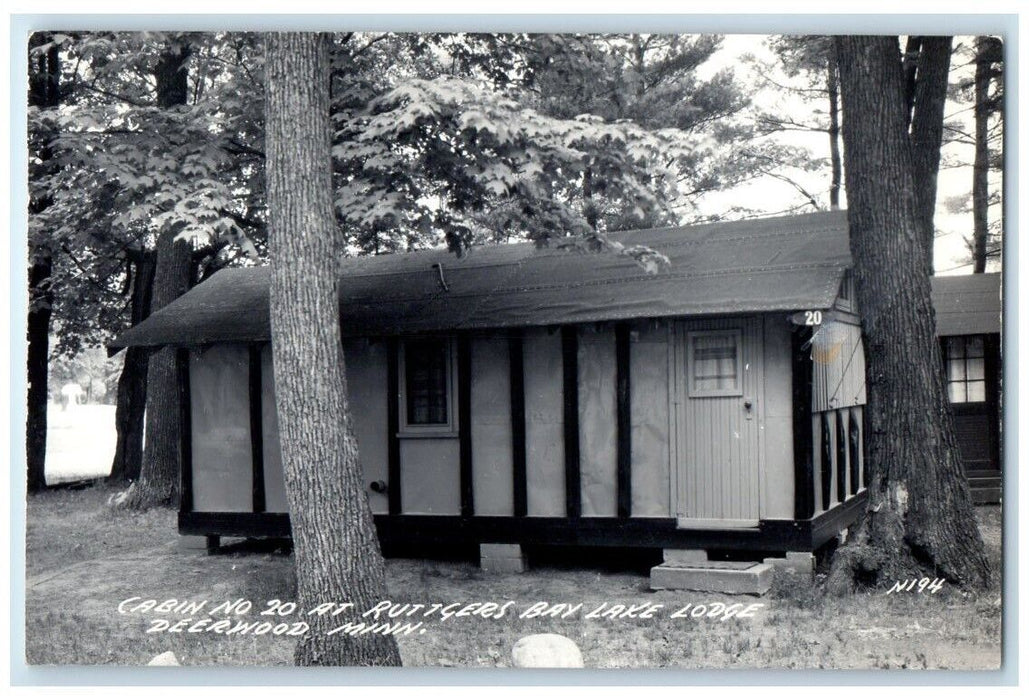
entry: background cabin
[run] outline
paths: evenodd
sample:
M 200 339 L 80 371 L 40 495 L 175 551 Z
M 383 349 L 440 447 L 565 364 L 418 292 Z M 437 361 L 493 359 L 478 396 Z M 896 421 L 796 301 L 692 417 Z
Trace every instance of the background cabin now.
M 383 542 L 481 544 L 486 556 L 519 558 L 523 544 L 626 546 L 709 552 L 734 550 L 771 556 L 814 551 L 857 518 L 865 499 L 866 469 L 863 456 L 864 356 L 849 269 L 846 213 L 828 213 L 611 234 L 622 245 L 647 245 L 670 257 L 671 266 L 649 275 L 624 254 L 579 254 L 521 244 L 475 248 L 462 259 L 438 250 L 345 260 L 340 289 L 341 317 L 351 405 L 368 495 Z M 289 533 L 275 406 L 268 309 L 268 268 L 223 269 L 113 342 L 112 347 L 173 345 L 179 349 L 183 417 L 181 533 L 213 536 L 281 536 Z
M 974 503 L 999 503 L 1002 495 L 1001 414 L 1001 277 L 999 273 L 933 277 L 932 290 L 938 332 L 943 352 L 944 368 L 958 442 L 966 474 L 970 482 Z

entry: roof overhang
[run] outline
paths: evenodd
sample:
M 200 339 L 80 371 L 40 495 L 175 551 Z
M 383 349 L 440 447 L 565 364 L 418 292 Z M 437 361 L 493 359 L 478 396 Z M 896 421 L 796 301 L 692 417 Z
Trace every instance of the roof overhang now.
M 646 245 L 668 256 L 671 264 L 656 274 L 645 273 L 632 258 L 612 252 L 586 254 L 528 244 L 477 246 L 460 258 L 442 249 L 344 260 L 339 288 L 341 325 L 344 336 L 391 336 L 414 333 L 494 329 L 647 318 L 826 309 L 833 305 L 843 274 L 850 265 L 846 212 L 832 212 L 617 233 L 609 237 L 625 246 Z M 270 269 L 262 267 L 223 270 L 115 339 L 108 348 L 266 341 L 270 338 L 269 305 Z

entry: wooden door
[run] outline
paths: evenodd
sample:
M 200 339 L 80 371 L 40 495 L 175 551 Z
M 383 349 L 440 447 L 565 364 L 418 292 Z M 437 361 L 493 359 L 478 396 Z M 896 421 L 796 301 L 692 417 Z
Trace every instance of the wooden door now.
M 763 410 L 763 357 L 762 326 L 759 317 L 686 321 L 679 324 L 676 347 L 677 401 L 677 439 L 676 470 L 677 519 L 680 527 L 699 528 L 745 528 L 758 526 L 761 455 L 761 430 Z

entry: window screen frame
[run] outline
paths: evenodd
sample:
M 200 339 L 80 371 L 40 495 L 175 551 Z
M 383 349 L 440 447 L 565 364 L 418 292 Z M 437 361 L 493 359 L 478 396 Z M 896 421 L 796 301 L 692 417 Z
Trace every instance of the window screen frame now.
M 690 398 L 738 397 L 744 394 L 743 379 L 743 335 L 741 327 L 726 329 L 694 331 L 687 331 L 686 347 L 687 353 L 686 371 L 687 377 L 687 391 Z M 735 344 L 735 388 L 723 388 L 705 389 L 697 387 L 695 372 L 695 355 L 697 339 L 714 336 L 730 336 L 734 338 Z
M 981 334 L 967 334 L 963 335 L 946 336 L 942 339 L 945 387 L 948 403 L 954 405 L 986 404 L 988 400 L 987 374 L 986 359 L 987 349 L 986 336 Z M 969 379 L 969 362 L 972 358 L 982 360 L 983 370 L 983 376 L 976 379 Z M 983 398 L 976 400 L 968 400 L 969 388 L 972 383 L 983 385 Z M 951 378 L 951 363 L 958 360 L 962 361 L 964 377 L 958 379 Z M 970 357 L 968 353 L 969 340 L 979 338 L 982 355 Z M 964 389 L 965 399 L 959 401 L 951 398 L 951 385 L 961 384 Z M 961 356 L 957 357 L 950 354 L 951 341 L 961 342 Z
M 433 337 L 411 337 L 400 340 L 399 347 L 397 369 L 398 375 L 398 394 L 397 398 L 399 418 L 398 437 L 454 437 L 458 435 L 459 427 L 456 412 L 456 345 L 450 337 Z M 446 423 L 410 423 L 408 417 L 407 357 L 409 344 L 427 341 L 438 342 L 444 345 L 446 361 L 445 365 L 446 409 L 447 419 Z
M 850 270 L 846 270 L 843 275 L 838 291 L 835 305 L 838 309 L 849 312 L 853 312 L 855 307 L 855 301 L 856 289 L 854 284 L 853 277 Z

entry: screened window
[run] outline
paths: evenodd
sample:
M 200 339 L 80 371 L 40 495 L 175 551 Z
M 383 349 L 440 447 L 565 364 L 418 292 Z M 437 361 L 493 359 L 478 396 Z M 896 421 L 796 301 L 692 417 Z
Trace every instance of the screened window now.
M 945 341 L 945 354 L 946 372 L 949 398 L 952 403 L 963 403 L 984 402 L 986 398 L 984 348 L 982 336 L 950 336 Z
M 695 396 L 721 396 L 738 395 L 742 393 L 741 356 L 741 333 L 737 329 L 728 331 L 700 332 L 690 334 L 690 395 Z
M 450 347 L 446 340 L 427 339 L 405 342 L 404 347 L 403 385 L 404 395 L 403 407 L 406 426 L 415 427 L 446 427 L 451 424 L 450 377 Z

